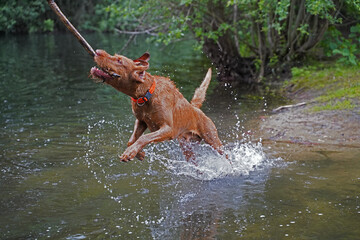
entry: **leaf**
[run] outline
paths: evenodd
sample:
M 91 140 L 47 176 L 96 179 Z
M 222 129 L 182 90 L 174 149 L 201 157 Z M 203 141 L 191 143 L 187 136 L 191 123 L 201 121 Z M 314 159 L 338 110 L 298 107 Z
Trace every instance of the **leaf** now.
M 189 5 L 192 3 L 192 0 L 181 0 L 180 5 L 184 5 L 188 6 Z
M 353 55 L 349 56 L 348 61 L 349 59 L 349 62 L 353 65 L 357 65 L 356 59 L 355 55 L 351 54 Z

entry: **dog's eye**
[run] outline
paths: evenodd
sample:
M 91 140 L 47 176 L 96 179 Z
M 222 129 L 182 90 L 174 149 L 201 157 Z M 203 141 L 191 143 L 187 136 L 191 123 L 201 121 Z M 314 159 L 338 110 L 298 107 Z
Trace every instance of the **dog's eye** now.
M 122 63 L 121 59 L 118 59 L 118 63 L 121 64 L 122 64 Z

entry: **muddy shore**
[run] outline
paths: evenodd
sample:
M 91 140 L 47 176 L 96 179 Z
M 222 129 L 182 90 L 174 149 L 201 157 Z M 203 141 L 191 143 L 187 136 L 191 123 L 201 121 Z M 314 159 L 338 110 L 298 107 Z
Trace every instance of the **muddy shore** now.
M 295 155 L 299 158 L 315 152 L 348 151 L 360 152 L 360 107 L 350 110 L 313 111 L 313 107 L 318 103 L 314 100 L 317 95 L 317 92 L 306 91 L 299 94 L 292 94 L 291 97 L 293 107 L 285 108 L 275 111 L 271 111 L 266 115 L 260 117 L 252 123 L 255 129 L 252 138 L 255 141 L 261 141 L 265 148 L 266 148 L 275 154 L 283 157 L 290 154 Z M 307 103 L 299 106 L 294 106 L 300 103 Z

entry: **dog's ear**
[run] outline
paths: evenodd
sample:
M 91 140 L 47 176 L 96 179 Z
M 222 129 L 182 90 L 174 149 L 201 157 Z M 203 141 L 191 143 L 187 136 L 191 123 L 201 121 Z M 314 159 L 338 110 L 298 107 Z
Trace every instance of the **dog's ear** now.
M 140 57 L 132 61 L 135 63 L 136 67 L 137 70 L 141 70 L 144 71 L 148 69 L 149 68 L 149 64 L 148 62 L 150 59 L 150 54 L 146 52 L 147 53 L 145 53 Z
M 134 76 L 134 77 L 136 81 L 141 83 L 144 82 L 145 72 L 149 67 L 149 63 L 148 62 L 150 59 L 150 54 L 147 52 L 140 57 L 132 61 L 135 63 L 136 67 L 135 69 L 136 69 Z
M 150 59 L 150 54 L 147 52 L 145 52 L 142 56 L 132 61 L 136 62 L 139 61 L 143 61 L 148 62 Z

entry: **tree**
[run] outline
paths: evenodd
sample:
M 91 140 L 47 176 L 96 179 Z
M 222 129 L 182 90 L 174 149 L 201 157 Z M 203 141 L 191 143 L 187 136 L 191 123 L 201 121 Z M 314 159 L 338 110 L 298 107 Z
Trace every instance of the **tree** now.
M 0 4 L 0 32 L 23 33 L 27 33 L 47 31 L 51 31 L 55 29 L 60 29 L 64 30 L 66 29 L 61 22 L 57 20 L 55 15 L 50 9 L 46 0 L 2 0 Z M 64 0 L 58 0 L 56 1 L 75 26 L 81 26 L 87 23 L 95 14 L 95 8 L 96 4 L 99 4 L 100 0 L 82 0 L 78 1 Z M 110 5 L 110 0 L 103 1 L 105 5 Z M 100 6 L 104 9 L 104 4 Z M 52 19 L 56 19 L 55 23 Z
M 323 38 L 325 33 L 327 37 L 321 44 L 327 56 L 339 55 L 341 61 L 355 65 L 359 63 L 358 58 L 360 51 L 360 0 L 149 0 L 145 1 L 137 0 L 116 1 L 110 0 L 83 0 L 79 1 L 63 0 L 57 0 L 58 4 L 73 24 L 80 29 L 106 31 L 115 30 L 122 34 L 126 33 L 131 35 L 129 42 L 140 33 L 144 33 L 154 36 L 154 40 L 167 44 L 190 36 L 198 40 L 198 47 L 204 51 L 217 68 L 219 79 L 223 81 L 237 81 L 247 83 L 258 83 L 271 73 L 278 74 L 289 69 L 294 62 L 302 60 Z M 58 21 L 47 5 L 46 0 L 2 0 L 0 7 L 0 32 L 24 32 L 47 31 L 55 29 L 66 29 Z
M 173 0 L 169 1 L 149 0 L 145 4 L 134 0 L 125 8 L 119 9 L 116 2 L 108 7 L 108 11 L 118 16 L 126 16 L 127 23 L 132 22 L 135 28 L 128 24 L 119 24 L 121 33 L 138 32 L 154 34 L 165 43 L 187 36 L 189 32 L 198 40 L 199 44 L 217 68 L 220 80 L 229 81 L 238 81 L 248 83 L 260 82 L 269 73 L 282 71 L 290 67 L 291 63 L 302 58 L 319 43 L 330 25 L 340 24 L 344 16 L 341 11 L 345 8 L 350 8 L 355 14 L 355 18 L 359 21 L 360 5 L 360 0 L 341 0 L 337 1 L 327 0 L 230 0 Z M 135 8 L 140 4 L 141 8 Z
M 45 8 L 47 4 L 46 1 L 39 0 L 29 1 L 25 1 L 17 0 L 13 1 L 7 0 L 1 1 L 0 10 L 0 32 L 34 32 L 41 28 L 45 19 L 41 18 L 45 12 Z

